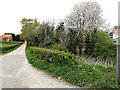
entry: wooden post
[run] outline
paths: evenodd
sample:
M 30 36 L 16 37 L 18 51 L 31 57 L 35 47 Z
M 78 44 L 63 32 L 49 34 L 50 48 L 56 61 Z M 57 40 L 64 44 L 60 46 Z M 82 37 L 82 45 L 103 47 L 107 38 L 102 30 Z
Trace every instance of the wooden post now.
M 120 86 L 120 38 L 118 38 L 117 47 L 117 55 L 116 60 L 117 58 L 116 65 L 116 81 Z M 118 2 L 118 30 L 120 30 L 120 2 Z

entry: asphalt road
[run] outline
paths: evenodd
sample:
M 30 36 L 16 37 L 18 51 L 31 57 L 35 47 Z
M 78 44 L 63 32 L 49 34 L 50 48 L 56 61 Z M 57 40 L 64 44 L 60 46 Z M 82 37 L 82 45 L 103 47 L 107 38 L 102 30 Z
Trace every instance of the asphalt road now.
M 32 64 L 29 64 L 27 59 L 25 55 L 25 45 L 27 44 L 23 44 L 22 46 L 15 50 L 14 51 L 2 56 L 0 56 L 0 88 L 79 88 L 76 86 L 74 86 L 65 82 L 59 80 L 48 75 L 44 72 L 39 70 L 37 70 L 30 65 Z

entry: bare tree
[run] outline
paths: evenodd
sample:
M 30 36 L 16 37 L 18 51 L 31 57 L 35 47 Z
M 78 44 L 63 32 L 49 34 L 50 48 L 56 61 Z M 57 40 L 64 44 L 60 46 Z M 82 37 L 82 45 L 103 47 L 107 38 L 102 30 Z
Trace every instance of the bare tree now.
M 105 24 L 105 21 L 102 17 L 102 11 L 99 4 L 98 3 L 94 1 L 89 1 L 91 2 L 81 2 L 78 4 L 76 4 L 72 10 L 72 12 L 65 18 L 65 22 L 67 27 L 75 28 L 79 28 L 79 30 L 86 30 L 91 31 L 95 28 L 103 28 L 105 27 L 104 22 Z

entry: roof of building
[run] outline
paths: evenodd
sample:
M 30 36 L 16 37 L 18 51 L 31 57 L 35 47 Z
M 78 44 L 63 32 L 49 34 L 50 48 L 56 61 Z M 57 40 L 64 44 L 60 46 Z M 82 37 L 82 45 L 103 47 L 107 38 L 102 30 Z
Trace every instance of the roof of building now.
M 3 33 L 2 38 L 12 37 L 12 35 L 10 34 L 4 34 Z

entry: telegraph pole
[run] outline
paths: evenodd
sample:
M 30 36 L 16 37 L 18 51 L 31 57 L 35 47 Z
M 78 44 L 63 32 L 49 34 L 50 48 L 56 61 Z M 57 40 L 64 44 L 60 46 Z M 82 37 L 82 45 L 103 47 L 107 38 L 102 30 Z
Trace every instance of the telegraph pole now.
M 119 35 L 120 29 L 120 0 L 118 3 L 118 32 L 117 45 L 117 55 L 116 60 L 117 58 L 116 67 L 116 81 L 120 86 L 120 33 Z
M 116 58 L 117 60 L 116 65 L 117 63 L 116 68 L 116 81 L 120 86 L 120 45 L 117 45 L 117 58 Z M 119 41 L 118 40 L 118 42 L 119 42 Z

